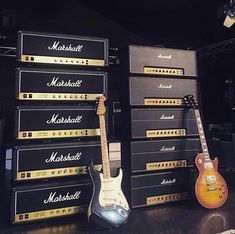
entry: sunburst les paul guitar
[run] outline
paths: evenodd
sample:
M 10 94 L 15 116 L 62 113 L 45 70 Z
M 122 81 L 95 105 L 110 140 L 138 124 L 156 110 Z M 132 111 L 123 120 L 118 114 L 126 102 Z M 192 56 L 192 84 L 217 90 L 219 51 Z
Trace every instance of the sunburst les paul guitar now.
M 195 163 L 199 171 L 199 175 L 196 182 L 195 187 L 195 192 L 197 199 L 200 204 L 206 208 L 211 208 L 209 209 L 217 208 L 221 206 L 226 202 L 228 195 L 228 188 L 226 183 L 223 177 L 219 174 L 218 169 L 218 159 L 211 160 L 209 154 L 204 132 L 199 111 L 197 102 L 192 95 L 188 95 L 183 99 L 188 107 L 192 107 L 195 111 L 195 115 L 202 149 L 202 153 L 198 154 L 195 159 Z
M 128 218 L 130 211 L 128 204 L 124 195 L 121 188 L 122 176 L 122 170 L 120 169 L 117 177 L 111 177 L 110 165 L 108 155 L 108 151 L 106 134 L 105 121 L 105 115 L 106 109 L 104 103 L 105 97 L 100 95 L 97 109 L 97 113 L 99 116 L 100 129 L 101 141 L 102 163 L 102 173 L 95 170 L 92 162 L 88 168 L 89 172 L 93 185 L 93 194 L 88 210 L 88 218 L 89 222 L 100 228 L 106 228 L 117 227 L 126 222 Z

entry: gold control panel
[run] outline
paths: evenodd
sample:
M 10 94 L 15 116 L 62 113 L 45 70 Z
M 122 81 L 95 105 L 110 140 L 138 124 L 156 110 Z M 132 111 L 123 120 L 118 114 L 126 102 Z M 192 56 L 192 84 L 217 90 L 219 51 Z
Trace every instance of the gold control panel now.
M 76 167 L 60 168 L 48 169 L 42 170 L 28 171 L 18 172 L 16 176 L 16 180 L 18 181 L 35 179 L 39 179 L 56 177 L 65 176 L 71 176 L 76 175 L 87 174 L 88 173 L 87 168 L 87 166 L 79 166 L 81 167 Z M 100 171 L 102 167 L 101 163 L 97 165 L 94 165 L 94 168 L 98 171 Z
M 153 106 L 182 106 L 184 104 L 183 99 L 172 99 L 168 98 L 170 99 L 154 98 L 145 98 L 144 101 L 144 105 Z
M 175 160 L 177 161 L 172 161 L 156 162 L 146 163 L 146 169 L 147 171 L 156 170 L 169 169 L 180 168 L 187 167 L 187 161 L 185 160 Z
M 22 222 L 38 220 L 43 219 L 57 217 L 62 216 L 73 215 L 71 214 L 81 213 L 85 211 L 85 207 L 79 206 L 75 206 L 71 207 L 67 207 L 55 209 L 39 211 L 27 213 L 16 214 L 15 216 L 14 223 L 18 223 Z
M 155 137 L 169 137 L 174 136 L 172 137 L 186 136 L 186 129 L 162 129 L 160 130 L 147 130 L 146 133 L 146 137 L 150 138 Z
M 92 101 L 97 101 L 97 100 L 99 96 L 104 95 L 102 94 L 88 94 L 70 93 L 19 93 L 19 95 L 18 99 L 21 100 L 46 100 L 53 101 L 51 100 L 62 101 L 75 101 L 73 100 L 80 101 L 85 101 L 83 100 Z
M 169 68 L 153 67 L 144 67 L 144 73 L 146 74 L 150 74 L 167 75 L 178 76 L 182 76 L 184 75 L 184 71 L 183 69 Z
M 188 193 L 186 192 L 182 192 L 184 193 L 178 193 L 168 194 L 164 195 L 156 196 L 147 197 L 146 201 L 146 205 L 153 205 L 166 203 L 171 202 L 177 201 L 184 200 L 188 198 Z
M 18 139 L 30 139 L 49 138 L 58 138 L 77 137 L 82 137 L 95 136 L 99 136 L 100 134 L 100 129 L 72 129 L 70 130 L 62 130 L 36 131 L 22 131 L 18 132 Z
M 90 59 L 75 58 L 61 57 L 44 56 L 30 55 L 22 55 L 21 57 L 21 61 L 24 62 L 40 63 L 57 64 L 65 64 L 74 65 L 91 66 L 105 66 L 105 62 L 104 60 Z

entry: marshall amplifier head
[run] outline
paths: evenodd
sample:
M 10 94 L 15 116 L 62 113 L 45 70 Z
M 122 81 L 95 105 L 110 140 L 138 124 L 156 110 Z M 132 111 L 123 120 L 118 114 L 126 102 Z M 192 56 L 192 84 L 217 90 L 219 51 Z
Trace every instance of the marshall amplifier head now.
M 46 219 L 65 216 L 86 212 L 88 204 L 91 198 L 92 190 L 92 186 L 89 181 L 85 181 L 80 180 L 80 182 L 74 181 L 67 182 L 49 183 L 38 184 L 36 185 L 18 186 L 14 187 L 11 192 L 11 223 L 18 223 L 29 222 Z
M 30 63 L 56 64 L 67 65 L 91 66 L 95 66 L 100 67 L 108 66 L 108 40 L 103 38 L 98 38 L 68 35 L 34 32 L 18 31 L 18 37 L 17 60 L 21 62 Z
M 201 151 L 201 147 L 199 138 L 190 138 L 186 139 L 168 139 L 151 141 L 138 141 L 126 142 L 122 144 L 122 168 L 132 173 L 163 170 L 189 167 L 193 167 L 194 165 L 195 156 Z
M 72 70 L 31 69 L 27 68 L 18 68 L 16 71 L 16 98 L 20 100 L 28 100 L 63 101 L 96 101 L 98 97 L 102 95 L 107 96 L 107 74 L 103 72 L 96 72 Z
M 191 93 L 197 100 L 197 93 L 198 95 L 197 86 L 197 80 L 193 79 L 181 79 L 163 78 L 141 77 L 129 77 L 129 101 L 131 106 L 184 106 L 183 97 Z
M 129 73 L 140 74 L 156 75 L 177 76 L 197 77 L 196 55 L 195 51 L 175 49 L 166 48 L 150 47 L 145 46 L 129 45 Z
M 134 208 L 146 206 L 157 205 L 175 201 L 179 201 L 184 200 L 189 198 L 189 187 L 190 189 L 189 171 L 185 169 L 181 169 L 173 172 L 153 173 L 149 174 L 129 175 L 123 175 L 125 176 L 124 180 L 130 180 L 130 188 L 126 188 L 126 194 L 130 195 L 126 197 L 128 198 L 130 207 Z
M 43 179 L 56 178 L 66 176 L 71 176 L 87 174 L 87 167 L 92 159 L 96 169 L 99 171 L 102 165 L 101 158 L 101 147 L 99 143 L 95 142 L 87 142 L 81 143 L 75 142 L 77 143 L 44 144 L 36 145 L 32 144 L 24 146 L 15 146 L 6 150 L 6 170 L 10 170 L 12 175 L 10 179 L 14 181 L 22 181 L 38 179 Z
M 144 109 L 131 109 L 131 138 L 135 139 L 142 138 L 152 138 L 171 137 L 194 136 L 198 136 L 197 122 L 196 124 L 195 114 L 193 109 L 175 108 L 159 108 L 155 109 L 151 108 Z
M 38 139 L 66 138 L 94 137 L 100 135 L 99 123 L 99 119 L 96 113 L 96 108 L 92 106 L 73 106 L 19 106 L 15 111 L 15 116 L 14 133 L 15 139 L 21 140 Z

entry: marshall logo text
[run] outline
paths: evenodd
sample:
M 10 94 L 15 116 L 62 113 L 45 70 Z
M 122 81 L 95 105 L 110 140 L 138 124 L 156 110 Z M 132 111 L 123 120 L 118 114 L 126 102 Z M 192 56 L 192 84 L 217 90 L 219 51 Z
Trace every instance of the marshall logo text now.
M 62 153 L 59 157 L 58 154 L 58 152 L 52 152 L 52 153 L 50 157 L 50 158 L 45 160 L 46 163 L 60 162 L 73 161 L 79 161 L 81 158 L 82 153 L 80 152 L 76 153 L 76 155 L 72 155 L 69 153 L 66 155 L 62 155 Z
M 162 179 L 164 180 L 160 183 L 163 184 L 172 184 L 176 182 L 176 179 L 172 179 L 171 181 L 171 179 L 167 180 L 168 179 Z
M 160 119 L 164 119 L 169 120 L 174 119 L 175 116 L 173 115 L 165 115 L 163 114 L 160 118 Z
M 47 83 L 47 86 L 64 87 L 81 87 L 82 83 L 82 80 L 78 80 L 75 82 L 71 82 L 70 78 L 68 81 L 61 80 L 63 79 L 59 80 L 59 77 L 53 77 L 52 81 Z
M 175 150 L 175 146 L 170 147 L 162 146 L 163 147 L 159 150 L 162 151 L 174 151 Z
M 157 87 L 163 89 L 172 89 L 173 86 L 171 85 L 167 85 L 161 84 Z
M 53 115 L 50 120 L 47 120 L 46 123 L 49 124 L 67 124 L 80 123 L 82 118 L 82 116 L 78 116 L 75 118 L 71 118 L 71 116 L 69 116 L 66 118 L 62 116 L 63 117 L 59 117 L 59 114 L 53 114 Z
M 66 195 L 62 195 L 62 194 L 57 195 L 57 192 L 51 192 L 48 198 L 43 201 L 44 203 L 45 204 L 50 203 L 54 203 L 66 201 L 73 200 L 77 200 L 79 199 L 81 195 L 81 191 L 77 191 L 73 194 L 70 194 L 68 191 Z
M 158 58 L 165 59 L 171 59 L 172 57 L 172 55 L 164 55 L 160 54 L 159 53 Z
M 83 47 L 83 45 L 72 46 L 71 44 L 67 45 L 62 44 L 61 46 L 60 41 L 54 41 L 53 45 L 52 46 L 48 46 L 49 51 L 50 50 L 63 51 L 81 52 L 81 51 Z

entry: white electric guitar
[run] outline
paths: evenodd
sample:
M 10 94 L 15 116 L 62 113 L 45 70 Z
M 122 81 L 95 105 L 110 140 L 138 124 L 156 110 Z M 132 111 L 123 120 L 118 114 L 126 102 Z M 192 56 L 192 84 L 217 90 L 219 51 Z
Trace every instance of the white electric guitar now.
M 102 173 L 95 170 L 92 163 L 90 164 L 88 169 L 93 185 L 93 195 L 89 206 L 88 213 L 88 220 L 96 226 L 98 227 L 105 228 L 117 227 L 126 222 L 128 218 L 130 211 L 128 204 L 124 195 L 121 188 L 122 176 L 123 174 L 121 168 L 117 177 L 111 177 L 110 165 L 108 155 L 108 151 L 106 134 L 105 121 L 105 115 L 106 109 L 104 104 L 105 100 L 105 96 L 100 96 L 97 109 L 97 113 L 99 117 L 101 140 L 102 164 Z

